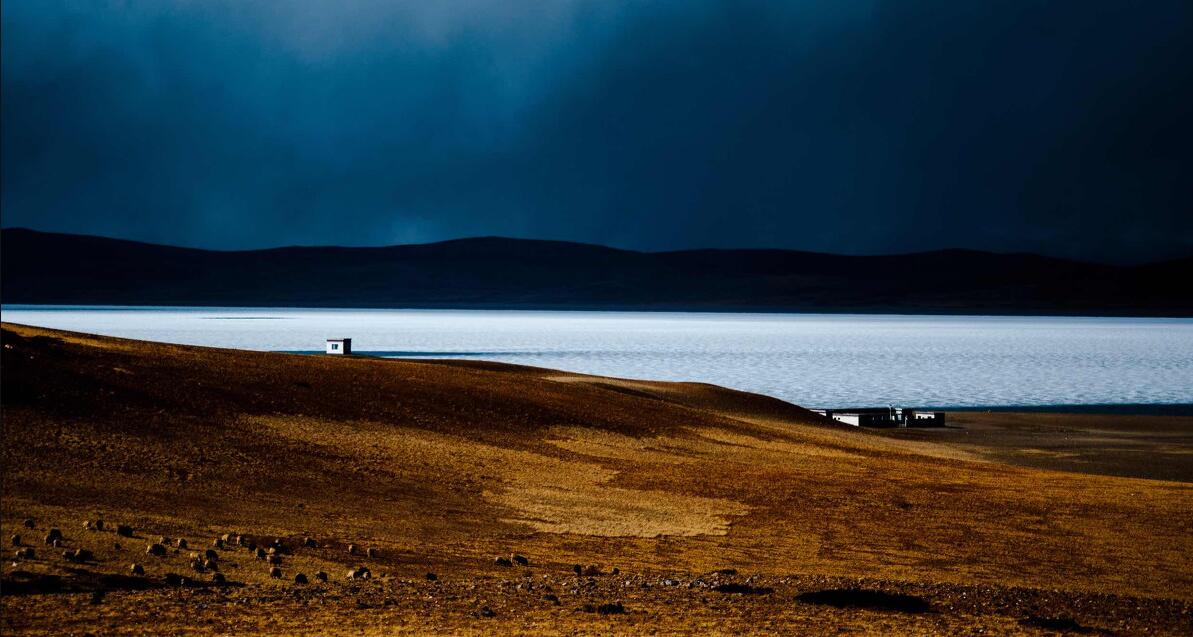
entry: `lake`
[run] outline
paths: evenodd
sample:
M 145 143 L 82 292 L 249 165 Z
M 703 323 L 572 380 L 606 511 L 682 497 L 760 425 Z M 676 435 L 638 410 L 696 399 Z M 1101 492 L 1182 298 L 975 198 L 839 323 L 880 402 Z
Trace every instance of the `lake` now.
M 241 349 L 317 353 L 327 337 L 352 337 L 355 352 L 383 356 L 484 359 L 628 378 L 701 381 L 769 395 L 802 405 L 827 407 L 897 405 L 925 407 L 1035 406 L 1109 404 L 1152 405 L 1193 403 L 1193 319 L 683 313 L 290 309 L 76 307 L 4 305 L 4 321 L 138 339 Z

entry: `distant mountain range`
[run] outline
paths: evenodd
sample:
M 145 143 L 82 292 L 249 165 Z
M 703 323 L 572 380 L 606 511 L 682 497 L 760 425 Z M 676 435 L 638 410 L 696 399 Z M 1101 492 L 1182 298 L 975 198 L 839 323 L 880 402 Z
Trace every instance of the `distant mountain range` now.
M 243 251 L 216 251 L 165 246 L 98 237 L 5 228 L 0 239 L 0 299 L 3 303 L 418 308 L 473 308 L 837 312 L 1141 315 L 1193 316 L 1193 257 L 1137 266 L 1091 264 L 1029 254 L 999 254 L 966 250 L 949 250 L 885 256 L 847 256 L 784 250 L 693 250 L 666 252 L 637 252 L 576 243 L 486 237 L 427 244 L 369 248 L 297 247 Z

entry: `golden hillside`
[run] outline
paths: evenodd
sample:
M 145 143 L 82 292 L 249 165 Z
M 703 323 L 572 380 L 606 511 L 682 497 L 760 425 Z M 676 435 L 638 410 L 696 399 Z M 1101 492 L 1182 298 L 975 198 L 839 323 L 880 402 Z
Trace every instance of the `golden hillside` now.
M 3 334 L 3 529 L 37 554 L 3 563 L 3 632 L 351 632 L 513 631 L 672 632 L 966 632 L 977 627 L 1004 633 L 1070 628 L 1178 633 L 1193 630 L 1193 484 L 1025 469 L 982 460 L 963 451 L 835 426 L 806 410 L 771 399 L 701 384 L 628 381 L 501 364 L 288 355 L 165 345 L 6 325 Z M 215 548 L 224 585 L 213 586 L 213 570 L 193 571 L 189 553 L 203 553 L 223 533 L 281 550 L 280 579 L 244 546 Z M 63 530 L 63 547 L 46 546 L 42 539 L 51 525 Z M 165 557 L 145 554 L 161 535 L 172 541 Z M 370 580 L 346 580 L 348 568 L 368 566 Z M 66 560 L 62 552 L 81 547 L 95 559 Z M 527 566 L 494 563 L 513 554 L 528 557 Z M 188 586 L 166 586 L 166 573 L 185 575 Z M 116 536 L 115 524 L 131 525 L 135 538 Z M 595 566 L 600 575 L 575 575 L 575 565 Z M 84 529 L 87 521 L 104 520 L 105 530 Z M 128 573 L 135 561 L 146 574 Z M 301 572 L 311 584 L 292 583 Z

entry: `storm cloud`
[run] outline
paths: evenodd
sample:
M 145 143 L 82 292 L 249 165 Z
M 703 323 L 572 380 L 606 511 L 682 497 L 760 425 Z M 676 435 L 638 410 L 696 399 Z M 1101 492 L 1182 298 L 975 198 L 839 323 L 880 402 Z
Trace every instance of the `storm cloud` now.
M 2 224 L 213 248 L 239 248 L 299 244 L 379 245 L 487 235 L 564 239 L 651 250 L 696 247 L 780 247 L 846 253 L 885 253 L 951 247 L 1040 252 L 1096 260 L 1149 260 L 1193 251 L 1193 5 L 1184 0 L 1144 2 L 696 2 L 611 3 L 607 2 L 67 2 L 8 0 L 2 4 Z

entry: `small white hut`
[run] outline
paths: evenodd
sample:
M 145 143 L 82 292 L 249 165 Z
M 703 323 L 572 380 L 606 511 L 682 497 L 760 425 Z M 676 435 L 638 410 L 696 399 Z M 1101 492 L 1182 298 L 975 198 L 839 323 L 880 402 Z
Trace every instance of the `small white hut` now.
M 352 338 L 329 338 L 326 342 L 325 354 L 340 355 L 346 355 L 351 354 Z

